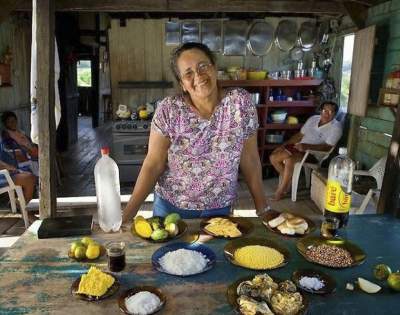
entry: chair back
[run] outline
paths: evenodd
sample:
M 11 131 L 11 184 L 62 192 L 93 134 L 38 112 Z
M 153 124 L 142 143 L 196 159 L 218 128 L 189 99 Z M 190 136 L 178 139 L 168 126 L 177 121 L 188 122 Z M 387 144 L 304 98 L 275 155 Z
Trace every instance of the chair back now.
M 368 172 L 372 175 L 371 176 L 375 178 L 377 182 L 377 188 L 380 189 L 381 189 L 386 165 L 387 157 L 383 157 L 377 161 L 371 168 Z

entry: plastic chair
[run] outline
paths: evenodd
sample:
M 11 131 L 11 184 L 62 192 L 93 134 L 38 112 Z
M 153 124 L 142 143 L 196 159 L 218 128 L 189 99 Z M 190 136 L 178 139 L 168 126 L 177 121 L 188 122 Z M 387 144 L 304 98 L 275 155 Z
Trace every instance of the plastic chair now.
M 302 168 L 304 168 L 305 174 L 306 183 L 306 187 L 309 188 L 311 180 L 311 170 L 315 170 L 321 167 L 323 161 L 328 158 L 331 153 L 334 149 L 334 146 L 328 151 L 322 151 L 306 150 L 305 154 L 302 160 L 295 164 L 293 173 L 292 178 L 292 187 L 291 198 L 294 203 L 297 199 L 297 194 L 298 184 Z M 318 161 L 318 163 L 310 163 L 305 161 L 311 153 Z
M 15 192 L 17 195 L 18 199 L 25 226 L 25 228 L 29 228 L 29 224 L 28 215 L 26 209 L 26 202 L 23 193 L 22 187 L 20 186 L 15 185 L 9 173 L 9 171 L 4 169 L 5 170 L 0 170 L 0 175 L 1 175 L 5 176 L 6 182 L 6 186 L 4 186 L 0 187 L 0 194 L 7 193 L 9 194 L 10 201 L 11 205 L 11 209 L 13 213 L 16 213 L 16 203 Z
M 369 170 L 357 170 L 353 172 L 354 176 L 367 176 L 372 177 L 376 180 L 377 188 L 370 188 L 364 198 L 359 208 L 354 211 L 355 214 L 363 214 L 373 194 L 380 193 L 382 186 L 385 169 L 386 165 L 387 157 L 383 157 L 377 161 Z

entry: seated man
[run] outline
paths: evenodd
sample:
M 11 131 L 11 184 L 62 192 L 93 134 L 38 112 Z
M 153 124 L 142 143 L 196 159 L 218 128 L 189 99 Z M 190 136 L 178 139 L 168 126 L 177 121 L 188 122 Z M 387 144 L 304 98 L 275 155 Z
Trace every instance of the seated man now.
M 14 160 L 14 164 L 16 164 L 17 168 L 28 171 L 30 171 L 37 176 L 38 164 L 37 160 L 38 156 L 38 148 L 36 144 L 32 143 L 29 137 L 25 135 L 22 131 L 18 129 L 18 124 L 17 117 L 14 112 L 8 111 L 3 113 L 1 118 L 4 128 L 1 133 L 2 143 L 2 150 L 10 155 L 10 158 Z
M 321 104 L 321 115 L 315 115 L 309 118 L 303 126 L 300 132 L 291 137 L 287 142 L 273 151 L 270 156 L 270 161 L 281 177 L 281 181 L 275 193 L 273 200 L 279 200 L 288 192 L 291 182 L 295 163 L 301 161 L 304 155 L 306 150 L 327 151 L 334 147 L 339 140 L 342 134 L 342 124 L 335 119 L 338 109 L 338 105 L 332 101 L 327 101 Z

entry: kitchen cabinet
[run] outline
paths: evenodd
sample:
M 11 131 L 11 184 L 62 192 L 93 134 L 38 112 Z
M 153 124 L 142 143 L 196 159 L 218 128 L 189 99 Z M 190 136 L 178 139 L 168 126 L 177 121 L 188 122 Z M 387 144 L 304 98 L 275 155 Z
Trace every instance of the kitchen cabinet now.
M 270 153 L 281 144 L 268 142 L 267 136 L 272 134 L 283 135 L 283 141 L 285 141 L 300 130 L 307 119 L 314 114 L 319 104 L 319 99 L 316 95 L 316 91 L 323 80 L 305 79 L 295 79 L 293 80 L 223 80 L 219 81 L 219 85 L 224 88 L 235 87 L 241 87 L 247 90 L 251 93 L 259 93 L 259 104 L 256 103 L 259 122 L 258 137 L 258 149 L 264 173 L 267 177 L 271 170 L 269 159 Z M 299 122 L 289 124 L 287 117 L 284 122 L 278 123 L 272 121 L 270 114 L 277 111 L 283 111 L 287 112 L 287 116 L 295 116 Z M 281 100 L 276 100 L 277 98 L 286 99 L 285 101 Z M 275 100 L 270 100 L 271 95 Z M 292 99 L 288 102 L 287 98 Z

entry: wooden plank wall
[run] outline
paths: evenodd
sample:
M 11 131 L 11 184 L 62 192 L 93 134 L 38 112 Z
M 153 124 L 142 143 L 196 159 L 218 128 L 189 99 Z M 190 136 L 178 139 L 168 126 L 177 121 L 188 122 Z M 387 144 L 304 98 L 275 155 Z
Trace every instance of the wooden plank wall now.
M 111 80 L 114 112 L 120 103 L 134 108 L 148 101 L 152 101 L 174 93 L 176 89 L 118 89 L 118 81 L 153 81 L 161 80 L 174 81 L 169 65 L 170 53 L 176 46 L 165 46 L 164 41 L 164 23 L 168 20 L 164 19 L 155 20 L 151 19 L 132 19 L 126 20 L 126 26 L 120 26 L 120 20 L 113 19 L 108 33 L 109 41 Z M 249 55 L 245 57 L 239 56 L 225 56 L 216 54 L 219 69 L 235 66 L 258 69 L 262 68 L 270 71 L 294 69 L 296 64 L 291 61 L 287 52 L 282 52 L 274 44 L 269 53 L 263 57 L 257 57 Z M 311 67 L 312 52 L 306 52 L 305 57 L 305 67 Z M 266 18 L 275 28 L 281 19 L 277 18 Z M 296 21 L 299 27 L 306 18 L 289 18 Z
M 359 136 L 354 158 L 360 162 L 364 168 L 369 168 L 381 157 L 387 154 L 393 128 L 395 117 L 393 113 L 390 109 L 376 106 L 378 96 L 379 88 L 383 86 L 385 78 L 392 68 L 394 64 L 400 64 L 400 0 L 392 0 L 371 8 L 369 11 L 367 24 L 371 25 L 375 24 L 377 28 L 376 37 L 377 38 L 371 74 L 370 101 L 366 117 L 361 119 L 358 131 Z
M 2 56 L 8 45 L 11 49 L 13 58 L 11 67 L 12 71 L 12 87 L 0 87 L 0 113 L 9 110 L 15 111 L 19 119 L 19 124 L 22 129 L 29 134 L 30 130 L 30 68 L 31 20 L 18 15 L 12 15 L 0 25 L 0 56 Z

